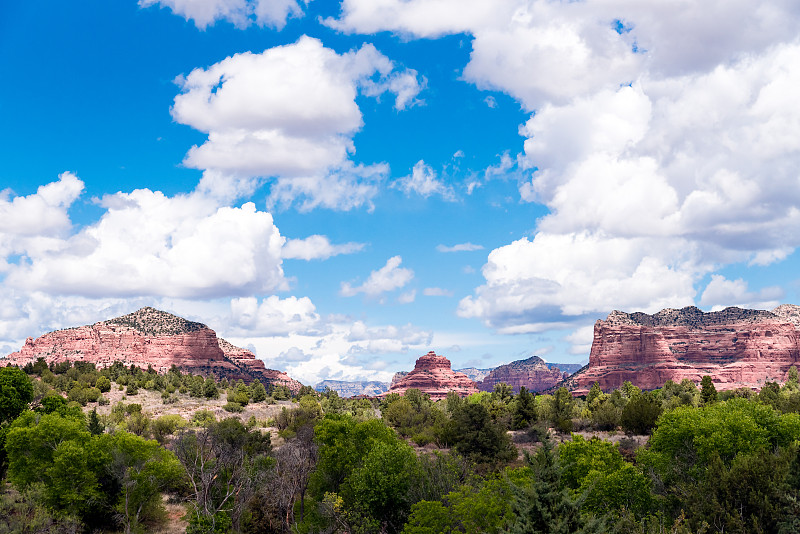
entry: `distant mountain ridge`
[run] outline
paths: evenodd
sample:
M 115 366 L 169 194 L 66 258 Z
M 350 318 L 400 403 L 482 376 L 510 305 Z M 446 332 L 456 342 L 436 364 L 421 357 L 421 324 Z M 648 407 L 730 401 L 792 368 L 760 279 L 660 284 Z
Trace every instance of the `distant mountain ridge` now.
M 514 361 L 507 364 L 496 367 L 477 385 L 481 391 L 493 391 L 496 385 L 503 383 L 510 385 L 516 393 L 523 387 L 531 391 L 542 391 L 552 387 L 566 378 L 569 374 L 562 371 L 553 364 L 548 364 L 541 358 L 535 355 L 526 359 Z
M 315 391 L 322 392 L 329 389 L 337 392 L 340 397 L 348 398 L 362 395 L 371 396 L 377 396 L 388 391 L 390 384 L 385 382 L 373 381 L 350 381 L 328 380 L 324 380 L 315 385 Z

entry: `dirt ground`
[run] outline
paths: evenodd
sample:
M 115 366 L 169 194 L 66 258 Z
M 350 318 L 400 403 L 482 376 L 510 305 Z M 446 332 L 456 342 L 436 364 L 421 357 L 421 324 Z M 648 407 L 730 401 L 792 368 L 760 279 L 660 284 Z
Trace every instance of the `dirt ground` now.
M 93 403 L 88 404 L 85 410 L 89 411 L 95 407 L 99 415 L 106 415 L 110 414 L 112 406 L 120 401 L 129 404 L 134 403 L 142 405 L 142 410 L 153 418 L 169 414 L 177 414 L 189 421 L 197 410 L 209 410 L 219 419 L 234 416 L 238 417 L 244 422 L 255 416 L 260 426 L 264 426 L 267 421 L 276 417 L 283 407 L 291 408 L 296 405 L 290 401 L 278 401 L 274 404 L 258 403 L 251 403 L 244 407 L 243 413 L 231 413 L 224 410 L 223 406 L 227 403 L 226 394 L 222 394 L 219 399 L 210 399 L 191 397 L 186 394 L 174 393 L 180 400 L 172 404 L 163 404 L 160 392 L 140 389 L 137 395 L 126 397 L 124 390 L 119 390 L 116 384 L 112 384 L 112 391 L 102 394 L 111 402 L 103 407 Z

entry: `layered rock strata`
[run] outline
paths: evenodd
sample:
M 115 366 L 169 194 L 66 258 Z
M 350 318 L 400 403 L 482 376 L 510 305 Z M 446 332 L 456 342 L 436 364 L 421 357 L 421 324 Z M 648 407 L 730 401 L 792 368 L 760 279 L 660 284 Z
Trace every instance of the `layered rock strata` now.
M 448 392 L 453 391 L 463 396 L 478 392 L 476 384 L 465 375 L 452 370 L 450 361 L 443 356 L 438 355 L 432 351 L 417 359 L 414 370 L 403 376 L 393 381 L 388 391 L 384 395 L 393 393 L 404 394 L 407 389 L 415 388 L 428 395 L 434 400 L 445 398 Z
M 504 383 L 513 387 L 515 393 L 518 393 L 522 386 L 531 391 L 539 392 L 551 388 L 566 378 L 569 374 L 563 372 L 557 367 L 551 367 L 537 355 L 526 359 L 512 362 L 493 369 L 482 381 L 478 382 L 478 388 L 482 391 L 493 391 L 497 384 Z
M 704 375 L 710 375 L 717 389 L 722 390 L 744 387 L 759 389 L 768 381 L 784 381 L 791 365 L 800 366 L 800 306 L 782 305 L 771 311 L 743 309 L 733 307 L 717 312 L 703 312 L 695 307 L 663 310 L 655 314 L 612 312 L 605 321 L 598 320 L 594 327 L 594 337 L 588 366 L 566 381 L 575 394 L 585 394 L 595 381 L 605 391 L 617 388 L 627 380 L 643 389 L 660 388 L 668 379 L 677 382 L 686 379 L 699 383 Z
M 21 349 L 0 360 L 0 365 L 24 365 L 34 362 L 41 357 L 47 362 L 80 361 L 90 362 L 101 368 L 109 366 L 116 361 L 144 368 L 151 366 L 159 373 L 164 373 L 174 365 L 186 372 L 251 381 L 258 378 L 263 384 L 282 385 L 295 392 L 303 385 L 282 372 L 266 368 L 263 362 L 250 351 L 237 347 L 218 337 L 214 331 L 201 323 L 193 322 L 153 308 L 145 307 L 131 314 L 89 325 L 50 332 L 35 339 L 29 337 Z

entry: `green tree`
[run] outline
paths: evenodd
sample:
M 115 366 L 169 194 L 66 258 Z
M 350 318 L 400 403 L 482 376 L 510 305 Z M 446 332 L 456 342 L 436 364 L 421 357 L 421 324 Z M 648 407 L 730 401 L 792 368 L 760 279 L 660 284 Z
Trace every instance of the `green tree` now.
M 407 523 L 403 531 L 404 534 L 436 534 L 446 532 L 458 532 L 488 534 L 504 532 L 514 519 L 511 503 L 513 499 L 512 484 L 529 485 L 532 481 L 530 468 L 507 469 L 499 476 L 491 476 L 475 484 L 465 484 L 443 496 L 442 501 L 419 501 L 413 507 Z
M 408 499 L 413 474 L 416 470 L 417 458 L 410 446 L 399 440 L 376 443 L 368 452 L 359 466 L 351 472 L 341 492 L 342 497 L 350 506 L 364 511 L 371 517 L 379 520 L 392 532 L 399 531 L 406 520 L 412 503 Z
M 481 404 L 466 403 L 452 415 L 451 420 L 447 423 L 444 433 L 444 441 L 453 447 L 458 453 L 480 462 L 507 461 L 516 457 L 516 451 L 504 429 L 492 421 L 487 409 Z
M 43 503 L 58 512 L 83 518 L 97 525 L 109 519 L 103 512 L 110 509 L 115 495 L 112 490 L 101 486 L 101 476 L 109 460 L 108 455 L 99 449 L 86 427 L 86 422 L 82 415 L 65 417 L 55 413 L 41 415 L 33 412 L 26 412 L 13 423 L 8 433 L 6 445 L 9 461 L 8 478 L 17 488 L 23 491 L 37 484 L 41 485 Z
M 252 402 L 257 403 L 262 402 L 266 400 L 267 394 L 266 390 L 263 385 L 259 380 L 255 380 L 251 385 L 252 397 Z
M 590 409 L 594 409 L 595 404 L 598 400 L 603 394 L 598 382 L 595 381 L 592 386 L 587 396 L 587 404 Z
M 562 471 L 562 479 L 564 484 L 574 491 L 574 496 L 583 498 L 585 508 L 601 515 L 622 509 L 633 511 L 640 516 L 649 510 L 652 502 L 650 479 L 632 465 L 624 461 L 617 447 L 610 442 L 601 440 L 597 437 L 587 440 L 578 435 L 573 435 L 573 441 L 562 443 L 558 448 L 558 458 Z
M 572 495 L 562 479 L 558 460 L 549 441 L 545 441 L 544 445 L 532 456 L 526 453 L 526 459 L 534 475 L 533 482 L 526 484 L 514 484 L 514 498 L 511 506 L 515 516 L 514 522 L 507 531 L 511 534 L 563 534 L 605 532 L 604 525 L 581 514 L 581 501 Z
M 105 429 L 103 425 L 100 421 L 96 408 L 89 413 L 87 426 L 90 433 L 95 436 L 103 433 Z
M 111 387 L 111 382 L 108 377 L 104 376 L 100 376 L 95 383 L 95 387 L 99 389 L 101 393 L 105 393 L 110 391 Z
M 126 534 L 136 531 L 144 521 L 151 517 L 158 516 L 164 509 L 160 492 L 166 487 L 177 482 L 181 477 L 184 471 L 173 453 L 163 448 L 155 441 L 150 441 L 126 432 L 118 432 L 112 435 L 108 433 L 100 438 L 100 447 L 108 451 L 112 461 L 106 467 L 120 488 L 119 502 L 115 506 L 118 516 Z
M 620 423 L 626 432 L 634 434 L 648 434 L 655 426 L 656 422 L 662 411 L 661 404 L 655 396 L 649 392 L 641 393 L 629 400 L 623 409 L 620 418 Z
M 217 386 L 215 379 L 211 376 L 206 378 L 203 387 L 203 395 L 208 399 L 218 399 L 220 395 Z
M 29 377 L 20 368 L 10 367 L 0 367 L 0 480 L 4 474 L 7 467 L 7 454 L 4 446 L 10 423 L 19 416 L 33 399 L 33 385 Z
M 798 380 L 798 371 L 797 367 L 793 365 L 789 369 L 787 373 L 787 380 L 784 387 L 787 389 L 795 391 L 800 389 L 800 384 Z
M 536 414 L 535 395 L 528 391 L 525 386 L 521 386 L 519 392 L 516 396 L 514 406 L 512 412 L 512 418 L 511 423 L 513 429 L 524 429 L 536 420 Z
M 20 415 L 26 408 L 29 403 L 33 400 L 33 386 L 31 380 L 23 371 L 16 367 L 7 366 L 9 367 L 0 367 L 0 424 L 10 422 Z
M 572 420 L 572 413 L 574 405 L 574 400 L 572 395 L 566 387 L 561 387 L 555 393 L 552 398 L 552 405 L 553 423 L 556 429 L 563 433 L 571 432 L 573 427 Z
M 701 391 L 700 395 L 702 404 L 705 405 L 712 404 L 717 401 L 717 391 L 713 383 L 711 375 L 704 375 L 701 381 Z

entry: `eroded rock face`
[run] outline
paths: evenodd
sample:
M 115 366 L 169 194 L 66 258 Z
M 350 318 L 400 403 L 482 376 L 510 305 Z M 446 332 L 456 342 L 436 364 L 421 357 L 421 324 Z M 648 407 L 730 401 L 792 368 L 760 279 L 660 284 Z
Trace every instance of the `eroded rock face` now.
M 159 373 L 164 373 L 174 365 L 187 372 L 251 381 L 258 378 L 263 384 L 284 385 L 296 392 L 303 385 L 282 372 L 265 368 L 264 363 L 250 351 L 237 347 L 216 336 L 215 332 L 202 323 L 193 322 L 153 308 L 146 307 L 128 315 L 90 325 L 51 332 L 34 339 L 29 337 L 21 349 L 1 360 L 0 365 L 12 364 L 22 366 L 42 358 L 47 362 L 84 361 L 93 363 L 100 368 L 109 366 L 115 361 L 144 368 L 151 366 Z
M 477 392 L 476 384 L 465 375 L 452 370 L 450 361 L 443 356 L 437 355 L 432 351 L 417 359 L 414 370 L 403 376 L 398 378 L 397 374 L 386 394 L 395 393 L 403 394 L 407 389 L 415 388 L 429 395 L 434 400 L 445 398 L 449 391 L 454 391 L 460 395 L 464 396 Z
M 722 311 L 705 313 L 695 307 L 663 310 L 655 314 L 612 312 L 605 321 L 597 321 L 594 328 L 594 337 L 588 367 L 570 378 L 569 385 L 575 394 L 585 394 L 596 380 L 604 391 L 618 388 L 626 379 L 643 389 L 660 388 L 668 379 L 677 382 L 687 378 L 698 384 L 704 375 L 711 375 L 717 390 L 745 387 L 759 389 L 768 381 L 784 381 L 791 365 L 800 366 L 800 306 L 782 305 L 771 311 L 728 308 Z
M 533 356 L 524 360 L 519 360 L 493 369 L 477 386 L 482 391 L 493 391 L 496 384 L 505 383 L 513 387 L 515 393 L 519 392 L 521 385 L 529 390 L 538 392 L 551 388 L 566 378 L 569 374 L 562 372 L 559 368 L 550 366 L 538 356 Z

